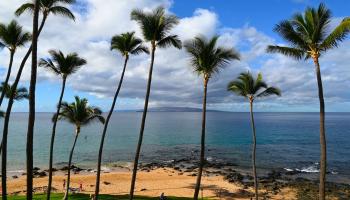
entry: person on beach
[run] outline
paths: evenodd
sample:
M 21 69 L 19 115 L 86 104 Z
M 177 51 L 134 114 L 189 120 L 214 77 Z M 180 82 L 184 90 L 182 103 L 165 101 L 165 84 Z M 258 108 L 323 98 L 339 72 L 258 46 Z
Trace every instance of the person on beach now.
M 166 200 L 166 198 L 163 192 L 160 196 L 160 200 Z
M 63 190 L 65 190 L 66 184 L 66 180 L 64 178 L 63 183 Z

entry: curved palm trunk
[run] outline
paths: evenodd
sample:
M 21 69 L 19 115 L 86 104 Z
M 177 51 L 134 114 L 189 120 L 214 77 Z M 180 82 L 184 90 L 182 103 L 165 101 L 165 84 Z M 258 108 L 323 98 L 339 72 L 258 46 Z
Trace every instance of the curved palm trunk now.
M 2 185 L 3 197 L 4 195 L 4 191 L 6 191 L 7 180 L 6 179 L 6 169 L 7 155 L 3 155 L 7 152 L 7 140 L 9 121 L 13 103 L 14 101 L 14 94 L 12 94 L 12 95 L 9 99 L 9 103 L 8 103 L 4 121 L 3 136 L 7 135 L 6 136 L 6 141 L 4 140 L 3 139 L 2 146 L 2 153 L 3 151 L 2 157 Z M 14 82 L 11 89 L 14 92 L 17 87 L 19 82 L 25 65 L 32 51 L 33 46 L 31 45 L 24 57 L 22 61 L 18 71 Z M 38 37 L 39 36 L 43 28 L 47 18 L 47 16 L 44 16 L 41 23 L 38 33 Z
M 258 185 L 256 169 L 256 132 L 254 119 L 253 108 L 253 100 L 250 100 L 250 110 L 251 122 L 253 137 L 253 141 L 252 158 L 253 169 L 254 185 L 255 195 L 255 199 L 258 200 Z
M 27 200 L 33 200 L 33 139 L 34 135 L 35 115 L 35 92 L 36 88 L 37 68 L 37 54 L 38 32 L 38 28 L 39 6 L 39 0 L 36 0 L 34 7 L 33 21 L 32 46 L 33 47 L 32 54 L 32 58 L 31 75 L 29 91 L 29 114 L 28 125 L 27 138 L 26 153 L 27 161 L 26 159 L 27 171 Z
M 202 123 L 201 142 L 200 161 L 199 167 L 196 184 L 195 188 L 194 199 L 195 200 L 199 199 L 198 198 L 199 193 L 201 184 L 201 180 L 204 164 L 205 166 L 205 142 L 206 116 L 206 110 L 207 92 L 207 85 L 208 81 L 206 78 L 204 81 L 204 89 L 203 104 L 202 119 Z
M 4 84 L 5 86 L 9 84 L 8 83 L 10 76 L 12 68 L 14 53 L 15 55 L 15 51 L 11 51 L 10 58 L 9 66 L 8 69 L 6 77 L 4 83 L 6 84 Z M 3 90 L 0 97 L 0 107 L 2 104 L 3 100 L 5 96 L 5 90 Z M 2 147 L 3 145 L 1 140 L 0 147 L 0 156 L 2 151 Z
M 7 109 L 4 121 L 3 135 L 2 150 L 2 160 L 1 165 L 2 163 L 1 169 L 2 175 L 1 173 L 2 185 L 2 198 L 3 200 L 7 200 L 7 169 L 7 146 L 8 132 L 8 128 L 10 117 L 11 111 L 13 104 L 14 101 L 13 98 L 9 100 Z
M 325 125 L 325 105 L 323 93 L 323 88 L 321 74 L 319 61 L 317 57 L 314 60 L 316 70 L 316 74 L 318 86 L 318 91 L 320 106 L 320 148 L 321 152 L 320 161 L 320 174 L 319 195 L 319 199 L 321 200 L 325 200 L 325 189 L 327 160 L 326 140 Z
M 106 134 L 109 122 L 114 110 L 116 102 L 118 96 L 123 82 L 124 76 L 125 73 L 128 60 L 128 54 L 125 58 L 124 66 L 123 69 L 119 83 L 116 91 L 114 97 L 111 107 L 105 122 L 101 140 L 99 151 L 97 169 L 96 181 L 95 196 L 95 200 L 97 200 L 98 199 L 100 183 L 100 179 L 101 167 L 102 157 L 104 141 Z
M 15 51 L 11 51 L 10 56 L 10 60 L 8 69 L 6 77 L 4 82 L 6 87 L 7 83 L 8 84 L 12 68 L 14 55 L 15 53 Z M 5 96 L 5 90 L 3 90 L 0 97 L 0 107 L 2 104 L 3 100 Z
M 76 133 L 73 145 L 71 149 L 68 163 L 68 173 L 67 178 L 66 191 L 63 199 L 66 200 L 68 199 L 69 190 L 70 186 L 70 177 L 71 165 L 73 154 L 77 140 L 78 137 L 80 132 L 80 127 L 77 127 L 76 129 Z
M 132 178 L 131 183 L 130 194 L 129 199 L 132 200 L 134 196 L 135 182 L 136 182 L 137 170 L 140 153 L 143 137 L 144 130 L 148 107 L 149 98 L 150 94 L 152 79 L 153 68 L 155 53 L 156 48 L 155 43 L 156 42 L 152 42 L 152 46 L 151 59 L 150 68 L 149 72 L 147 88 L 145 100 L 143 113 L 142 118 L 141 125 L 138 142 L 136 151 L 135 156 L 133 170 Z
M 53 161 L 53 155 L 54 145 L 56 130 L 57 123 L 58 119 L 58 115 L 60 110 L 61 105 L 64 94 L 66 82 L 66 77 L 63 77 L 63 79 L 61 91 L 55 117 L 53 123 L 52 133 L 51 138 L 50 148 L 50 152 L 49 157 L 50 155 L 49 162 L 49 172 L 48 181 L 47 196 L 47 200 L 51 200 L 50 199 L 52 184 L 52 177 L 53 171 L 52 173 Z

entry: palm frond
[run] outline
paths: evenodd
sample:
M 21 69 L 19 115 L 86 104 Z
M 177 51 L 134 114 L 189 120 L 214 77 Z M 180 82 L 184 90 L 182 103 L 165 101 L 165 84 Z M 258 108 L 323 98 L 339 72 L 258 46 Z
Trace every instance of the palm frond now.
M 102 116 L 102 112 L 99 108 L 90 106 L 88 104 L 88 100 L 84 98 L 79 98 L 81 97 L 75 96 L 75 102 L 68 104 L 67 102 L 63 102 L 61 105 L 60 113 L 59 114 L 58 119 L 62 119 L 67 121 L 78 126 L 86 125 L 93 121 L 97 120 L 101 122 L 102 123 L 104 123 L 104 117 Z
M 15 15 L 18 16 L 22 15 L 25 12 L 30 12 L 32 14 L 34 10 L 34 4 L 32 3 L 24 3 L 26 4 L 22 4 L 15 12 Z
M 15 94 L 14 99 L 18 101 L 20 100 L 27 99 L 29 98 L 29 94 L 27 88 L 23 87 L 18 88 L 15 92 Z
M 290 47 L 286 47 L 273 45 L 269 45 L 266 51 L 269 53 L 280 53 L 284 55 L 292 57 L 299 60 L 305 57 L 305 52 L 303 50 Z
M 4 92 L 6 98 L 11 98 L 13 94 L 13 99 L 17 101 L 23 100 L 24 99 L 28 99 L 29 97 L 28 90 L 24 87 L 20 87 L 16 89 L 15 89 L 9 84 L 5 85 L 5 83 L 3 82 L 0 87 L 0 92 Z
M 113 36 L 111 42 L 111 50 L 116 50 L 120 52 L 123 56 L 125 56 L 129 54 L 133 54 L 136 55 L 142 53 L 149 53 L 148 48 L 142 45 L 142 40 L 134 36 L 135 32 L 127 32 L 117 35 Z
M 131 12 L 131 19 L 136 21 L 140 26 L 145 40 L 147 41 L 160 42 L 162 39 L 167 38 L 170 31 L 175 25 L 179 22 L 176 16 L 172 15 L 169 15 L 165 14 L 165 10 L 163 7 L 159 7 L 150 12 L 144 12 L 140 9 L 136 9 Z M 169 44 L 164 41 L 160 45 L 165 44 L 163 45 Z M 177 41 L 177 47 L 179 46 Z
M 229 83 L 227 87 L 228 91 L 231 91 L 240 96 L 246 97 L 251 99 L 249 100 L 253 100 L 258 97 L 262 97 L 269 96 L 274 94 L 279 96 L 281 95 L 281 91 L 277 88 L 273 87 L 268 87 L 266 83 L 263 80 L 261 73 L 258 74 L 257 78 L 254 79 L 252 74 L 249 72 L 245 72 L 240 74 L 237 78 Z M 265 89 L 262 91 L 263 88 L 267 88 Z
M 88 62 L 83 58 L 79 57 L 77 53 L 72 53 L 65 55 L 60 51 L 52 50 L 50 50 L 49 53 L 52 57 L 48 59 L 41 59 L 39 63 L 39 66 L 43 67 L 51 71 L 57 75 L 61 75 L 65 78 L 70 75 L 74 73 L 84 65 Z
M 253 89 L 254 93 L 256 93 L 263 88 L 266 88 L 267 86 L 267 85 L 263 80 L 262 75 L 263 74 L 259 73 L 254 83 Z
M 51 59 L 42 59 L 44 58 L 40 59 L 39 64 L 40 67 L 43 67 L 51 71 L 57 75 L 60 75 L 61 73 L 60 71 L 55 65 L 52 61 Z
M 9 24 L 5 25 L 6 24 L 0 24 L 0 41 L 2 45 L 7 47 L 9 50 L 14 52 L 17 48 L 18 47 L 24 46 L 25 44 L 31 40 L 31 34 L 28 32 L 23 31 L 23 27 L 15 20 L 12 20 Z
M 57 3 L 61 3 L 68 4 L 72 4 L 76 3 L 76 0 L 53 0 Z
M 202 36 L 198 36 L 193 39 L 185 42 L 184 46 L 187 52 L 190 56 L 190 61 L 196 73 L 201 74 L 208 78 L 210 78 L 213 74 L 218 73 L 220 69 L 228 65 L 230 61 L 235 60 L 239 60 L 239 54 L 233 49 L 228 49 L 221 47 L 216 47 L 216 43 L 218 38 L 216 35 L 209 40 Z
M 148 47 L 141 45 L 131 51 L 130 54 L 137 55 L 138 55 L 142 53 L 150 54 L 148 53 L 150 53 Z
M 327 36 L 320 46 L 321 50 L 323 51 L 336 47 L 338 47 L 340 41 L 341 42 L 342 42 L 350 32 L 350 20 L 348 20 L 344 19 L 331 33 Z
M 295 47 L 299 48 L 308 49 L 307 44 L 303 38 L 303 36 L 294 30 L 292 23 L 289 21 L 285 20 L 276 25 L 274 29 L 274 32 L 278 33 L 278 34 L 290 43 Z
M 168 47 L 173 46 L 179 49 L 183 48 L 182 47 L 182 44 L 180 39 L 179 39 L 177 35 L 171 35 L 169 36 L 168 36 L 164 38 L 159 41 L 158 40 L 157 46 L 161 48 L 165 48 Z
M 256 96 L 259 97 L 265 97 L 273 95 L 281 96 L 281 92 L 280 89 L 273 87 L 269 87 L 267 88 Z
M 248 96 L 247 91 L 245 88 L 245 86 L 241 81 L 235 80 L 234 81 L 230 81 L 227 87 L 227 90 L 235 93 L 240 96 L 246 97 Z
M 67 8 L 62 6 L 55 6 L 49 9 L 52 14 L 59 15 L 66 17 L 73 20 L 74 21 L 75 21 L 75 17 L 73 13 Z

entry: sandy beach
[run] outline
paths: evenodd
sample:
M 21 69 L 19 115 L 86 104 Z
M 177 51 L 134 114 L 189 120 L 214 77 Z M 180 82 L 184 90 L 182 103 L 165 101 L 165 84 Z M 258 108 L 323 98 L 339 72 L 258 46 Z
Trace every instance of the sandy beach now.
M 136 188 L 136 195 L 140 195 L 158 197 L 163 191 L 167 196 L 192 197 L 193 193 L 193 189 L 196 179 L 191 173 L 181 172 L 175 170 L 171 168 L 160 168 L 148 171 L 139 171 Z M 252 188 L 248 188 L 244 189 L 244 186 L 226 181 L 222 175 L 211 175 L 209 176 L 204 176 L 202 182 L 203 188 L 203 196 L 212 198 L 213 199 L 250 199 Z M 101 193 L 106 194 L 115 194 L 117 195 L 128 194 L 130 184 L 131 172 L 125 170 L 123 171 L 116 171 L 102 174 L 101 181 Z M 79 188 L 81 183 L 83 188 L 83 193 L 91 194 L 94 192 L 95 180 L 95 174 L 91 172 L 92 173 L 73 174 L 71 181 L 71 186 L 74 188 Z M 10 193 L 22 194 L 25 190 L 25 176 L 21 176 L 21 177 L 9 180 L 8 187 Z M 275 200 L 281 199 L 294 199 L 295 193 L 292 189 L 284 188 L 276 195 L 271 194 L 270 197 Z M 66 178 L 62 172 L 58 172 L 54 177 L 53 182 L 53 187 L 59 192 L 63 192 L 63 180 Z M 47 177 L 34 179 L 34 186 L 38 193 L 43 192 L 42 187 L 47 186 Z M 268 191 L 261 190 L 262 194 Z

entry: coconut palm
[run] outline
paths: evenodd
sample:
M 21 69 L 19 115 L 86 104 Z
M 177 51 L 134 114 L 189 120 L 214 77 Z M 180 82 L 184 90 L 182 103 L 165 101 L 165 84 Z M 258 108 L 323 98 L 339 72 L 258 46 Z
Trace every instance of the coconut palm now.
M 320 105 L 320 144 L 321 148 L 320 165 L 320 175 L 319 196 L 320 200 L 325 200 L 326 162 L 327 162 L 325 122 L 325 107 L 321 74 L 319 59 L 326 51 L 339 46 L 340 42 L 344 40 L 347 35 L 350 31 L 350 19 L 345 19 L 330 32 L 329 29 L 331 26 L 331 12 L 324 4 L 320 4 L 318 8 L 314 8 L 308 7 L 304 13 L 297 13 L 289 20 L 285 20 L 276 25 L 274 31 L 276 32 L 284 39 L 288 42 L 289 46 L 278 46 L 276 45 L 267 47 L 267 51 L 273 53 L 280 53 L 298 60 L 311 58 L 314 62 L 318 87 L 318 93 Z
M 15 13 L 16 15 L 20 15 L 26 11 L 29 11 L 33 13 L 33 41 L 31 46 L 28 50 L 23 59 L 19 68 L 13 87 L 16 88 L 19 81 L 25 64 L 31 53 L 32 53 L 32 69 L 30 85 L 29 112 L 28 128 L 27 137 L 27 198 L 32 200 L 33 176 L 32 178 L 33 166 L 33 134 L 35 118 L 35 89 L 36 83 L 37 61 L 37 41 L 39 36 L 50 13 L 65 16 L 74 20 L 74 16 L 69 9 L 62 5 L 71 4 L 75 2 L 74 0 L 33 0 L 30 2 L 26 3 L 19 7 Z M 40 26 L 38 25 L 39 12 L 43 13 L 42 20 Z M 8 107 L 6 114 L 12 110 Z
M 14 100 L 19 101 L 24 99 L 28 99 L 29 96 L 28 95 L 27 89 L 25 87 L 21 87 L 17 89 L 16 89 L 14 93 Z M 11 97 L 12 93 L 11 91 L 12 89 L 11 85 L 7 84 L 4 82 L 2 82 L 0 87 L 0 91 L 4 93 L 4 97 L 9 98 Z
M 256 132 L 254 120 L 253 108 L 253 104 L 256 99 L 273 95 L 281 95 L 280 89 L 273 87 L 268 87 L 266 83 L 264 82 L 261 74 L 259 73 L 256 79 L 254 79 L 251 73 L 247 72 L 248 73 L 241 73 L 237 79 L 238 80 L 231 81 L 228 85 L 227 90 L 235 93 L 240 96 L 242 96 L 248 99 L 250 104 L 250 108 L 251 124 L 253 136 L 252 162 L 253 168 L 254 185 L 255 193 L 255 199 L 258 200 L 258 183 L 256 169 Z
M 75 17 L 71 11 L 66 7 L 64 5 L 74 4 L 76 0 L 39 0 L 39 8 L 43 18 L 42 17 L 41 25 L 39 30 L 41 30 L 45 23 L 49 14 L 59 15 L 70 18 L 70 19 L 75 20 Z M 28 2 L 21 5 L 15 12 L 16 15 L 19 16 L 23 14 L 25 12 L 29 12 L 33 13 L 34 9 L 34 0 Z
M 75 20 L 73 13 L 67 8 L 63 6 L 75 3 L 75 0 L 39 0 L 38 2 L 39 10 L 42 14 L 42 19 L 40 25 L 38 29 L 38 38 L 42 31 L 44 26 L 47 19 L 50 14 L 63 16 L 73 20 Z M 32 0 L 32 1 L 26 3 L 22 5 L 16 10 L 15 15 L 19 16 L 26 12 L 34 13 L 34 7 L 36 0 Z M 27 60 L 32 52 L 32 45 L 31 45 L 21 62 L 16 78 L 14 82 L 13 86 L 17 86 L 18 83 L 21 77 L 22 72 Z
M 96 185 L 95 192 L 95 199 L 98 200 L 100 181 L 100 177 L 102 157 L 104 141 L 108 126 L 108 124 L 114 110 L 117 99 L 122 85 L 124 76 L 126 69 L 127 63 L 130 55 L 137 55 L 141 53 L 145 53 L 149 54 L 148 48 L 142 45 L 142 40 L 134 36 L 135 32 L 127 32 L 113 37 L 111 43 L 111 50 L 115 50 L 119 52 L 124 58 L 124 64 L 120 79 L 114 97 L 110 110 L 107 116 L 102 135 L 99 151 L 97 169 Z
M 7 25 L 0 23 L 0 46 L 6 47 L 10 52 L 10 59 L 6 77 L 4 82 L 6 86 L 8 84 L 12 68 L 13 63 L 13 59 L 17 49 L 23 46 L 28 42 L 31 40 L 31 36 L 29 32 L 24 32 L 22 26 L 21 26 L 14 20 L 13 20 Z M 5 95 L 2 91 L 0 98 L 0 106 L 1 106 Z
M 28 126 L 27 131 L 26 154 L 26 165 L 27 171 L 26 169 L 27 177 L 27 196 L 26 194 L 28 200 L 33 198 L 33 144 L 34 136 L 35 114 L 35 93 L 36 89 L 37 69 L 37 56 L 38 36 L 38 32 L 39 10 L 39 0 L 36 0 L 34 5 L 33 20 L 32 43 L 32 57 L 30 82 L 29 91 L 29 107 Z
M 68 170 L 66 190 L 64 197 L 65 200 L 67 200 L 69 191 L 70 181 L 70 172 L 72 159 L 74 150 L 78 137 L 80 133 L 81 127 L 89 124 L 97 120 L 104 124 L 105 120 L 103 116 L 102 117 L 102 112 L 99 108 L 90 106 L 88 104 L 88 100 L 84 98 L 82 99 L 75 95 L 75 102 L 72 103 L 62 102 L 59 114 L 53 116 L 53 120 L 57 119 L 60 120 L 65 120 L 71 124 L 75 125 L 75 138 L 70 152 L 68 164 Z
M 181 42 L 178 38 L 178 36 L 169 34 L 170 30 L 176 25 L 178 24 L 178 18 L 173 15 L 166 15 L 163 7 L 159 7 L 150 12 L 144 12 L 141 10 L 133 10 L 131 14 L 131 19 L 136 21 L 140 25 L 145 41 L 150 42 L 151 46 L 151 59 L 145 100 L 139 136 L 134 162 L 132 178 L 131 182 L 130 195 L 129 199 L 133 199 L 137 172 L 138 163 L 140 154 L 143 137 L 144 130 L 148 107 L 149 98 L 150 94 L 155 53 L 157 48 L 164 48 L 168 47 L 173 46 L 179 49 L 182 47 Z
M 204 89 L 203 102 L 202 119 L 201 142 L 200 162 L 199 167 L 195 189 L 194 195 L 194 199 L 197 200 L 198 198 L 201 182 L 202 173 L 205 162 L 205 141 L 206 113 L 207 91 L 207 86 L 210 79 L 213 75 L 219 73 L 220 69 L 228 65 L 231 60 L 240 60 L 239 55 L 234 49 L 230 48 L 230 49 L 217 46 L 218 36 L 215 36 L 208 40 L 202 36 L 199 36 L 194 39 L 186 42 L 184 46 L 185 46 L 186 50 L 190 56 L 190 61 L 195 73 L 203 77 Z
M 7 198 L 7 148 L 8 130 L 8 126 L 4 126 L 3 135 L 3 139 L 1 144 L 2 152 L 1 172 L 2 184 L 2 199 L 6 200 Z M 15 90 L 10 85 L 3 83 L 1 84 L 0 91 L 5 94 L 5 97 L 10 98 L 10 96 L 13 100 L 8 103 L 10 108 L 11 107 L 13 106 L 14 101 L 19 101 L 24 99 L 28 99 L 29 96 L 26 88 L 22 87 L 19 88 Z M 5 114 L 5 118 L 4 123 L 8 124 L 10 117 L 11 112 Z
M 64 94 L 66 83 L 67 77 L 75 73 L 80 67 L 86 64 L 86 60 L 79 57 L 77 53 L 72 53 L 65 55 L 60 51 L 50 50 L 49 53 L 51 56 L 51 58 L 45 59 L 40 59 L 39 66 L 43 67 L 54 73 L 62 78 L 62 85 L 59 100 L 57 105 L 56 116 L 58 115 Z M 47 194 L 47 198 L 50 199 L 51 190 L 52 184 L 52 179 L 53 151 L 55 138 L 57 121 L 57 117 L 53 119 L 53 123 L 51 139 L 50 145 L 49 164 L 49 170 Z

